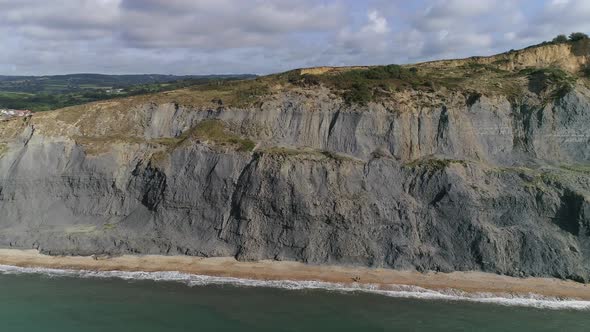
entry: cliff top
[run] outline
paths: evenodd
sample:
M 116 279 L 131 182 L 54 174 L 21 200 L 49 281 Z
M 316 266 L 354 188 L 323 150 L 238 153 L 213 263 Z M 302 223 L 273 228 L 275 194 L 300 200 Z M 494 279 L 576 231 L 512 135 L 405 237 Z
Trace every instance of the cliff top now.
M 590 77 L 590 38 L 573 42 L 551 43 L 538 45 L 519 50 L 486 57 L 472 57 L 464 59 L 433 61 L 409 65 L 362 66 L 340 67 L 322 67 L 304 68 L 257 78 L 238 81 L 216 83 L 153 94 L 113 100 L 105 103 L 125 106 L 141 103 L 165 103 L 170 102 L 198 107 L 212 108 L 223 107 L 251 107 L 259 104 L 271 93 L 298 90 L 317 90 L 318 86 L 326 87 L 337 96 L 342 97 L 347 103 L 364 105 L 372 101 L 382 101 L 408 91 L 437 92 L 455 91 L 488 94 L 501 94 L 514 98 L 533 87 L 536 93 L 550 85 L 560 88 L 567 84 L 572 84 L 580 78 L 585 79 Z
M 476 56 L 460 59 L 453 59 L 437 60 L 413 64 L 403 65 L 407 67 L 446 69 L 455 68 L 471 64 L 490 65 L 498 69 L 514 71 L 534 67 L 557 67 L 571 73 L 576 73 L 586 69 L 590 61 L 590 39 L 583 39 L 573 42 L 548 42 L 532 46 L 519 50 L 514 50 L 490 56 Z M 329 74 L 335 74 L 353 70 L 367 70 L 372 66 L 358 66 L 338 67 L 322 66 L 320 67 L 314 67 L 298 69 L 299 73 L 303 75 L 308 74 L 314 75 Z
M 463 102 L 479 95 L 502 96 L 515 103 L 531 95 L 543 102 L 563 95 L 579 84 L 590 86 L 590 38 L 574 42 L 554 43 L 540 45 L 487 57 L 473 57 L 464 59 L 435 61 L 409 65 L 364 66 L 348 67 L 320 67 L 299 69 L 252 79 L 195 86 L 166 92 L 115 99 L 71 107 L 55 111 L 37 113 L 32 120 L 38 129 L 44 128 L 46 133 L 64 134 L 74 127 L 74 131 L 84 135 L 92 134 L 101 135 L 99 128 L 110 128 L 125 135 L 136 131 L 138 124 L 130 110 L 149 104 L 169 104 L 182 105 L 197 109 L 212 110 L 223 108 L 259 109 L 263 104 L 286 95 L 310 97 L 308 107 L 310 111 L 320 107 L 314 104 L 314 100 L 341 101 L 353 107 L 361 107 L 370 103 L 379 103 L 392 110 L 417 109 L 427 107 L 438 107 L 462 96 Z M 13 124 L 17 121 L 0 122 L 0 137 L 12 137 L 22 130 Z

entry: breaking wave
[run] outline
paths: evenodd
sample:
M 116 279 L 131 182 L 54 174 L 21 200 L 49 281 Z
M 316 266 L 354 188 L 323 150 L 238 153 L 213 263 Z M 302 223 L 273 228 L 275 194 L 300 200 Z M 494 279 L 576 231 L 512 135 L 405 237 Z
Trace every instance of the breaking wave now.
M 53 277 L 100 278 L 113 278 L 127 280 L 167 281 L 184 283 L 189 286 L 228 285 L 243 287 L 258 287 L 277 288 L 291 290 L 305 290 L 314 289 L 341 292 L 360 292 L 376 294 L 392 297 L 430 300 L 461 301 L 484 303 L 512 306 L 531 307 L 545 309 L 563 310 L 567 309 L 582 310 L 590 310 L 590 301 L 547 297 L 535 294 L 523 295 L 480 293 L 470 293 L 451 289 L 440 291 L 427 289 L 415 286 L 399 285 L 391 285 L 387 289 L 383 289 L 377 285 L 353 283 L 349 284 L 312 281 L 272 280 L 260 280 L 210 276 L 189 274 L 171 271 L 167 272 L 142 272 L 108 271 L 73 270 L 42 268 L 27 268 L 4 265 L 0 265 L 0 274 L 10 275 L 27 274 L 40 274 Z

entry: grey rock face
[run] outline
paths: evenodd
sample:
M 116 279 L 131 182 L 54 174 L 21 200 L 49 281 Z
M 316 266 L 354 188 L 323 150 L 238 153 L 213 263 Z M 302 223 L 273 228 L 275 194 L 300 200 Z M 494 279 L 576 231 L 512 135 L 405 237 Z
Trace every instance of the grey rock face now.
M 140 105 L 132 111 L 138 127 L 131 131 L 135 140 L 112 141 L 106 150 L 94 153 L 74 138 L 82 129 L 64 127 L 59 121 L 45 118 L 21 128 L 18 135 L 4 138 L 6 149 L 0 156 L 0 246 L 40 249 L 49 254 L 84 255 L 103 253 L 177 254 L 207 256 L 234 256 L 243 260 L 269 259 L 302 261 L 314 264 L 344 264 L 437 271 L 480 270 L 518 276 L 551 276 L 586 281 L 590 278 L 590 92 L 581 87 L 553 103 L 542 106 L 532 100 L 516 106 L 501 98 L 482 97 L 468 101 L 458 95 L 442 106 L 396 111 L 381 105 L 348 107 L 319 90 L 310 96 L 287 94 L 272 97 L 258 109 L 232 109 L 200 110 L 174 105 Z M 161 158 L 155 158 L 154 140 L 178 137 L 205 119 L 221 119 L 230 131 L 258 142 L 254 152 L 245 152 L 209 141 L 192 139 L 167 149 Z M 96 122 L 100 135 L 89 140 L 112 136 L 109 122 Z M 61 133 L 48 131 L 50 120 Z M 305 106 L 310 102 L 316 105 L 313 111 Z

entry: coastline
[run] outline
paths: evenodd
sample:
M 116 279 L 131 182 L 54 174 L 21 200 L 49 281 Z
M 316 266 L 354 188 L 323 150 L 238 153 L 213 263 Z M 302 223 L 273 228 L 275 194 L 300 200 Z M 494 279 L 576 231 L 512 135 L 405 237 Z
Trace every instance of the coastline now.
M 39 268 L 68 270 L 142 272 L 177 272 L 189 275 L 194 275 L 267 281 L 321 282 L 350 286 L 368 287 L 376 291 L 386 291 L 395 290 L 402 286 L 418 287 L 427 290 L 461 292 L 472 295 L 479 294 L 509 298 L 514 296 L 525 297 L 537 296 L 559 299 L 590 301 L 590 286 L 572 281 L 549 278 L 518 278 L 480 272 L 425 273 L 376 268 L 318 265 L 310 265 L 296 262 L 276 261 L 241 262 L 231 257 L 207 258 L 184 256 L 170 256 L 150 255 L 136 256 L 128 255 L 112 257 L 52 256 L 44 255 L 35 250 L 0 249 L 0 265 L 12 266 L 24 268 Z

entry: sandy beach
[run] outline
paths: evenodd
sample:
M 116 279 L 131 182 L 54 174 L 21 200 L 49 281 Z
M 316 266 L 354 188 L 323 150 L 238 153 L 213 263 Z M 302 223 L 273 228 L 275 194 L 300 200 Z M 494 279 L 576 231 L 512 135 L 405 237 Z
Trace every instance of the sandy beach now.
M 128 255 L 113 257 L 47 256 L 33 250 L 0 249 L 0 264 L 22 267 L 38 267 L 60 269 L 106 271 L 143 271 L 147 272 L 176 271 L 189 274 L 262 280 L 318 281 L 349 284 L 357 283 L 364 284 L 375 284 L 380 288 L 386 290 L 395 285 L 411 285 L 433 290 L 445 290 L 452 289 L 472 293 L 492 293 L 500 295 L 525 295 L 536 294 L 551 297 L 586 300 L 590 300 L 590 287 L 577 282 L 548 278 L 517 278 L 479 272 L 428 273 L 357 267 L 308 265 L 303 263 L 274 261 L 241 262 L 229 257 L 213 258 L 205 258 L 182 256 L 162 256 L 156 255 L 134 256 Z

